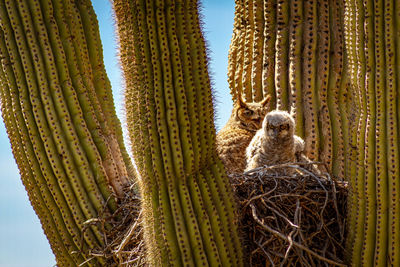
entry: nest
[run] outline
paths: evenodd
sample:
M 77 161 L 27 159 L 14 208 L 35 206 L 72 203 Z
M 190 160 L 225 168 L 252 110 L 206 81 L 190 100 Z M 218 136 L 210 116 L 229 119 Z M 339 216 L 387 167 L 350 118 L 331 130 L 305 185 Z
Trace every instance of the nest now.
M 321 175 L 317 170 L 313 165 L 296 163 L 297 164 L 285 164 L 259 168 L 250 171 L 244 174 L 234 174 L 230 176 L 231 180 L 239 206 L 240 227 L 243 237 L 247 256 L 251 266 L 343 266 L 344 252 L 346 201 L 348 188 L 345 182 L 332 180 L 328 174 Z
M 146 257 L 143 235 L 143 228 L 141 224 L 142 219 L 141 204 L 141 199 L 138 192 L 134 189 L 136 185 L 132 185 L 126 190 L 124 190 L 125 196 L 119 200 L 118 208 L 112 215 L 104 213 L 100 214 L 99 218 L 85 223 L 87 227 L 92 224 L 95 224 L 102 229 L 105 246 L 99 251 L 92 251 L 88 254 L 93 257 L 80 265 L 85 267 L 85 263 L 94 258 L 98 258 L 106 262 L 106 266 L 146 266 Z

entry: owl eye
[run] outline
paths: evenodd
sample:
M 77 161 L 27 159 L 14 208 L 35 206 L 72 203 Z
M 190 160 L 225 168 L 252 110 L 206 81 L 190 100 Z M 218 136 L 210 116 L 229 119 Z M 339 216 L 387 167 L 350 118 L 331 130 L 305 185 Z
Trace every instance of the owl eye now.
M 246 116 L 251 116 L 255 113 L 251 110 L 247 109 L 242 113 Z
M 280 125 L 280 130 L 284 130 L 288 129 L 287 126 L 289 125 Z

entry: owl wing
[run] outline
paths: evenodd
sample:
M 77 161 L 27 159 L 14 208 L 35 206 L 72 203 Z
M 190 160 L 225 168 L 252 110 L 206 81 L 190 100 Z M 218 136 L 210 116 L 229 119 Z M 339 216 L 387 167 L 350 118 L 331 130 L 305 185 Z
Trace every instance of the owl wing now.
M 261 148 L 262 136 L 262 131 L 258 130 L 246 149 L 246 167 L 245 171 L 247 171 L 255 168 L 258 167 L 258 157 L 260 153 Z
M 260 149 L 261 145 L 262 132 L 260 130 L 256 132 L 255 136 L 254 136 L 246 149 L 246 158 L 249 159 L 253 157 L 258 151 Z

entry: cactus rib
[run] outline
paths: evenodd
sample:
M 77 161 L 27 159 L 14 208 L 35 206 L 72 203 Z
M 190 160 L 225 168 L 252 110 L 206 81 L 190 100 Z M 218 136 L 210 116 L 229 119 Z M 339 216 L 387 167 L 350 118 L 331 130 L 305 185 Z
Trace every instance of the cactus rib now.
M 304 136 L 303 117 L 302 98 L 301 94 L 302 82 L 302 71 L 301 62 L 303 26 L 303 2 L 299 0 L 295 0 L 290 2 L 290 15 L 292 19 L 290 21 L 289 44 L 289 90 L 289 105 L 288 109 L 292 115 L 295 120 L 296 124 L 296 134 L 302 137 Z
M 283 110 L 288 110 L 288 50 L 289 46 L 288 42 L 289 32 L 289 3 L 284 0 L 277 0 L 276 19 L 277 28 L 276 28 L 275 59 L 275 73 L 279 73 L 279 75 L 275 75 L 275 89 L 277 102 L 276 103 L 277 108 Z

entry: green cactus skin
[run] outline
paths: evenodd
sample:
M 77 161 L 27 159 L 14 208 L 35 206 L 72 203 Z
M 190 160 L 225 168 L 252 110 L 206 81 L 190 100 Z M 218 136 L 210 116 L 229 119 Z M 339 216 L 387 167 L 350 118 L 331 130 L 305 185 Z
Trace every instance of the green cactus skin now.
M 92 224 L 84 225 L 87 221 L 98 218 L 102 214 L 112 214 L 117 208 L 116 196 L 123 196 L 123 188 L 133 182 L 133 169 L 123 145 L 120 124 L 115 114 L 108 80 L 106 76 L 101 54 L 101 45 L 98 34 L 97 20 L 89 2 L 85 1 L 76 2 L 70 1 L 31 0 L 11 1 L 0 1 L 0 63 L 1 103 L 2 113 L 13 150 L 29 198 L 41 222 L 59 266 L 75 266 L 85 262 L 89 266 L 105 265 L 105 259 L 92 257 L 91 252 L 100 251 L 104 245 L 103 230 L 97 225 Z
M 275 73 L 281 73 L 275 76 L 275 88 L 277 101 L 276 105 L 278 109 L 287 110 L 288 106 L 288 52 L 289 44 L 288 46 L 289 28 L 289 21 L 287 16 L 289 9 L 289 2 L 284 0 L 277 0 L 276 18 L 277 30 L 276 28 L 275 57 Z
M 291 15 L 294 19 L 290 21 L 289 51 L 289 96 L 290 110 L 294 112 L 292 112 L 295 121 L 303 121 L 302 100 L 302 92 L 301 88 L 302 84 L 302 70 L 301 66 L 302 62 L 301 60 L 303 27 L 302 28 L 303 18 L 303 2 L 299 0 L 294 0 L 296 1 L 291 1 L 290 9 Z M 304 137 L 304 131 L 302 123 L 296 123 L 296 132 L 299 136 Z
M 143 196 L 143 203 L 145 238 L 150 265 L 197 266 L 242 266 L 242 255 L 235 218 L 233 197 L 227 176 L 215 153 L 215 130 L 213 120 L 212 98 L 207 70 L 207 61 L 205 46 L 200 28 L 196 1 L 113 1 L 117 22 L 117 28 L 119 36 L 121 61 L 125 75 L 126 83 L 125 98 L 129 129 L 133 153 L 140 175 L 140 189 Z
M 254 26 L 253 40 L 252 71 L 251 75 L 252 87 L 252 97 L 253 101 L 258 102 L 262 101 L 263 99 L 264 92 L 258 88 L 262 88 L 262 81 L 263 59 L 263 54 L 264 32 L 263 28 L 264 22 L 263 3 L 259 2 L 253 2 L 253 6 Z
M 365 183 L 364 187 L 365 193 L 365 220 L 364 225 L 363 248 L 361 252 L 361 265 L 365 266 L 372 265 L 374 259 L 375 239 L 376 217 L 376 201 L 375 194 L 376 190 L 375 179 L 375 132 L 376 119 L 375 88 L 375 61 L 374 40 L 373 17 L 371 13 L 373 9 L 371 1 L 366 4 L 363 7 L 365 11 L 365 20 L 364 24 L 365 29 L 365 59 L 366 63 L 365 80 L 366 98 L 367 106 L 366 113 L 367 117 L 366 126 L 366 134 L 365 153 L 366 157 L 365 162 L 366 166 L 365 171 Z
M 335 1 L 330 7 L 330 25 L 331 39 L 330 50 L 335 56 L 330 59 L 328 91 L 328 105 L 331 121 L 331 132 L 336 134 L 332 134 L 332 173 L 337 177 L 344 177 L 344 143 L 343 132 L 341 128 L 341 120 L 340 109 L 338 100 L 342 81 L 341 77 L 343 69 L 343 34 L 342 23 L 340 14 L 343 7 L 341 1 Z

